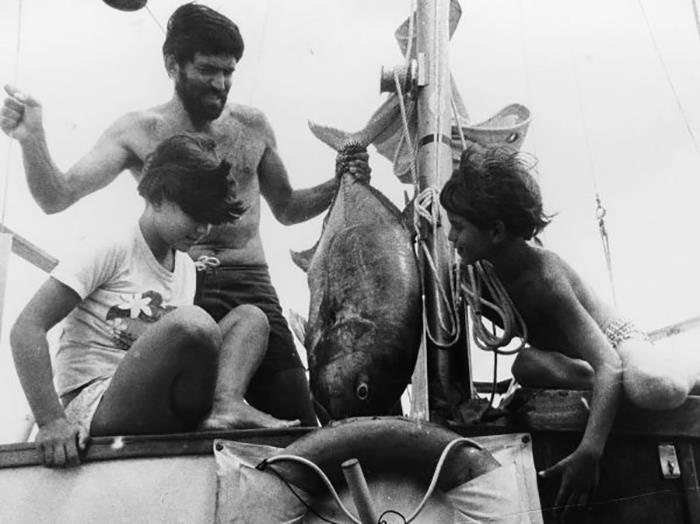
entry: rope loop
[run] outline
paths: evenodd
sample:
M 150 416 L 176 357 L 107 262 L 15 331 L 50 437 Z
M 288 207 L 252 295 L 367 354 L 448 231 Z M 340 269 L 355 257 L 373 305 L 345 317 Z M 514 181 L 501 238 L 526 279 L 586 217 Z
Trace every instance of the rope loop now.
M 492 264 L 487 261 L 478 261 L 466 267 L 467 282 L 462 282 L 461 287 L 464 296 L 468 303 L 474 331 L 473 336 L 474 341 L 480 349 L 503 355 L 517 354 L 527 343 L 527 327 L 525 323 L 495 271 Z M 492 315 L 502 327 L 502 334 L 498 335 L 484 324 L 485 312 L 486 308 L 492 311 Z M 516 348 L 508 350 L 502 349 L 515 337 L 519 337 L 520 343 Z M 491 300 L 484 298 L 485 292 Z

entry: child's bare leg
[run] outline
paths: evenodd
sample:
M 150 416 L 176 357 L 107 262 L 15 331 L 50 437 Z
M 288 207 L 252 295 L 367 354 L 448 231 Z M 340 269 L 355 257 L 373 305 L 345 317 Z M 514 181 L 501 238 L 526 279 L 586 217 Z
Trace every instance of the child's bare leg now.
M 281 428 L 299 425 L 299 420 L 291 421 L 278 419 L 254 408 L 245 402 L 244 398 L 250 381 L 260 364 L 266 351 L 269 333 L 269 324 L 266 316 L 257 306 L 243 305 L 235 308 L 218 323 L 224 338 L 219 357 L 219 370 L 211 413 L 201 425 L 199 429 L 208 430 L 216 429 L 267 428 Z
M 633 338 L 621 342 L 617 349 L 623 364 L 623 381 L 625 392 L 629 400 L 640 407 L 651 409 L 672 409 L 682 404 L 695 386 L 699 368 L 698 358 L 692 355 L 679 354 L 671 351 L 662 351 L 654 346 L 649 342 L 640 338 Z
M 579 359 L 573 359 L 557 352 L 544 351 L 531 347 L 527 347 L 518 353 L 511 369 L 514 377 L 522 386 L 538 388 L 573 389 L 587 390 L 592 389 L 593 381 L 593 370 L 587 362 Z
M 193 429 L 210 408 L 213 395 L 221 336 L 219 328 L 212 318 L 200 308 L 193 306 L 185 306 L 168 313 L 139 337 L 125 355 L 99 405 L 91 426 L 91 435 L 133 434 L 179 432 Z

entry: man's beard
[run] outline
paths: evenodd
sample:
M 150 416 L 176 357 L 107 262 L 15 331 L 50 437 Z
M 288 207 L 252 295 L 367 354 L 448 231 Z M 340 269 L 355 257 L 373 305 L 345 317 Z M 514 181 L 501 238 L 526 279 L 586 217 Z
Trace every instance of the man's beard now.
M 185 109 L 194 124 L 200 124 L 215 120 L 222 114 L 227 98 L 227 92 L 217 90 L 209 87 L 201 86 L 194 86 L 181 71 L 175 84 L 176 92 L 182 102 Z M 208 103 L 202 99 L 208 95 L 216 95 L 220 101 L 220 104 Z

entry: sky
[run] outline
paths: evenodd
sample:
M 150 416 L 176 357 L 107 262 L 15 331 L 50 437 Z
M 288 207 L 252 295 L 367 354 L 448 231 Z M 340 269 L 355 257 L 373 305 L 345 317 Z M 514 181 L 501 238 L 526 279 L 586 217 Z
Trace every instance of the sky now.
M 700 223 L 700 95 L 700 41 L 690 1 L 651 0 L 461 0 L 463 15 L 449 48 L 451 69 L 473 124 L 487 119 L 512 102 L 522 103 L 530 109 L 533 121 L 522 149 L 538 158 L 538 175 L 547 211 L 557 214 L 544 235 L 545 246 L 558 252 L 609 300 L 612 296 L 595 215 L 597 191 L 605 207 L 618 307 L 648 330 L 700 315 L 699 283 L 700 249 L 695 226 Z M 275 130 L 279 152 L 295 188 L 309 187 L 332 177 L 335 153 L 310 134 L 308 120 L 352 131 L 360 129 L 386 97 L 379 93 L 380 68 L 400 65 L 403 60 L 392 34 L 410 12 L 410 1 L 386 0 L 205 0 L 238 23 L 247 47 L 235 75 L 230 99 L 262 109 Z M 126 112 L 163 103 L 172 96 L 172 85 L 164 71 L 161 52 L 162 27 L 181 0 L 149 0 L 148 8 L 132 13 L 116 11 L 99 0 L 7 0 L 0 3 L 0 83 L 13 83 L 42 102 L 50 152 L 60 169 L 66 169 L 90 148 L 107 125 Z M 0 136 L 0 178 L 3 182 L 2 212 L 7 225 L 55 256 L 75 248 L 80 235 L 118 221 L 135 219 L 143 208 L 129 173 L 59 215 L 45 216 L 27 192 L 18 145 Z M 7 333 L 16 315 L 46 276 L 15 257 L 11 258 L 0 348 L 0 418 L 6 419 L 0 441 L 13 441 L 26 407 L 9 354 Z M 288 228 L 277 223 L 265 207 L 261 227 L 272 277 L 285 307 L 306 315 L 309 295 L 304 274 L 290 262 L 289 251 L 309 248 L 320 234 L 321 218 Z M 371 150 L 372 183 L 400 206 L 407 187 L 395 180 L 389 162 Z M 488 380 L 491 358 L 476 355 L 476 379 Z M 666 341 L 670 347 L 695 343 L 689 335 Z M 18 13 L 21 5 L 21 28 L 18 48 Z M 509 374 L 504 364 L 499 375 Z

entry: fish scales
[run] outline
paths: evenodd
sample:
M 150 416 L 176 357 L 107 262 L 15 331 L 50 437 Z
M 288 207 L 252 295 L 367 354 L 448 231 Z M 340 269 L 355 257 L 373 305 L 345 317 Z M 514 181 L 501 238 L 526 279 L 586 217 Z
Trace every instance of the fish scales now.
M 323 231 L 308 265 L 308 280 L 310 291 L 310 311 L 305 345 L 309 354 L 310 385 L 314 398 L 326 411 L 330 418 L 337 419 L 365 415 L 385 415 L 397 403 L 411 376 L 420 342 L 421 326 L 420 280 L 410 232 L 400 211 L 381 192 L 345 173 L 341 179 L 336 195 L 324 221 Z

